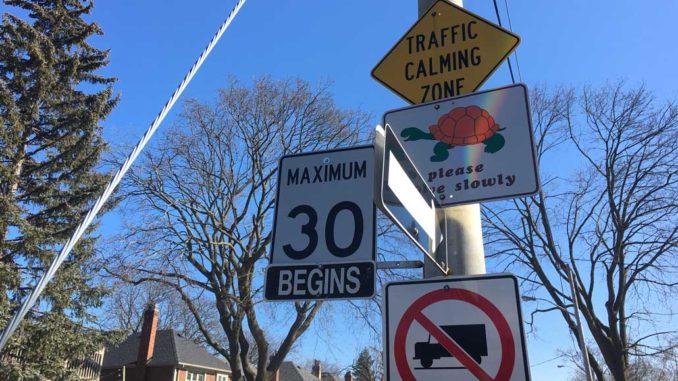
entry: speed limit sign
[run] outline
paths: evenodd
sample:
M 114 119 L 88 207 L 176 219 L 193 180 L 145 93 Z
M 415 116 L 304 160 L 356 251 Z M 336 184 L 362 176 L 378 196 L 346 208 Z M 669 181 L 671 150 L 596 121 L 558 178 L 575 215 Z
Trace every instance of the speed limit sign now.
M 267 300 L 342 299 L 371 297 L 374 293 L 375 271 L 375 247 L 376 211 L 374 201 L 374 146 L 358 147 L 285 156 L 280 160 L 270 265 L 266 273 L 265 296 Z

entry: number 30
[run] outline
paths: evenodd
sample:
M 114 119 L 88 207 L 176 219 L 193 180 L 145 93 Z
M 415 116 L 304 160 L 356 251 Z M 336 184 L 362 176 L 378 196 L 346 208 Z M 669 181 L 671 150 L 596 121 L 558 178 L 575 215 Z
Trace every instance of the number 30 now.
M 358 205 L 349 201 L 342 201 L 333 206 L 328 213 L 325 225 L 325 242 L 328 249 L 331 254 L 337 257 L 347 257 L 357 251 L 361 244 L 363 232 L 363 215 Z M 305 204 L 297 206 L 291 210 L 287 217 L 294 219 L 301 214 L 307 215 L 308 219 L 307 223 L 301 226 L 301 233 L 307 236 L 309 241 L 307 246 L 300 250 L 296 250 L 289 244 L 284 245 L 283 249 L 286 255 L 294 259 L 303 259 L 309 256 L 316 249 L 318 242 L 318 234 L 316 228 L 318 218 L 317 213 L 314 208 Z M 352 214 L 354 221 L 354 229 L 352 241 L 348 246 L 343 248 L 338 246 L 335 240 L 335 225 L 337 216 L 342 210 L 346 210 Z

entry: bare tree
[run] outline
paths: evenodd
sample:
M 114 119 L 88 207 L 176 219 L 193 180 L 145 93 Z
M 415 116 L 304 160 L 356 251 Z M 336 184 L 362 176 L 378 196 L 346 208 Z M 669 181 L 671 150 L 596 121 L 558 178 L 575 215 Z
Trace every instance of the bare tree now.
M 550 304 L 534 312 L 555 311 L 561 315 L 577 341 L 575 320 L 569 308 L 576 296 L 589 333 L 600 357 L 588 355 L 597 380 L 603 380 L 607 370 L 615 380 L 631 380 L 629 373 L 632 364 L 647 356 L 657 356 L 674 348 L 666 342 L 676 333 L 675 329 L 660 327 L 663 317 L 673 315 L 670 303 L 657 303 L 665 298 L 675 298 L 678 259 L 676 255 L 678 153 L 678 107 L 673 103 L 660 104 L 646 88 L 627 89 L 622 83 L 597 89 L 584 89 L 579 96 L 569 90 L 559 90 L 549 93 L 539 89 L 531 94 L 533 117 L 541 166 L 555 158 L 560 164 L 557 176 L 542 175 L 543 189 L 537 196 L 506 203 L 499 209 L 496 204 L 483 210 L 486 239 L 496 258 L 514 270 L 524 269 L 524 286 L 547 298 Z M 567 266 L 572 269 L 576 291 L 572 296 L 568 283 Z M 573 167 L 579 168 L 571 177 L 566 172 Z
M 217 103 L 212 105 L 194 101 L 187 102 L 179 123 L 165 134 L 155 148 L 144 155 L 143 164 L 132 172 L 125 187 L 128 197 L 127 211 L 134 214 L 128 235 L 119 241 L 122 246 L 116 261 L 109 261 L 108 271 L 134 284 L 154 282 L 173 288 L 189 309 L 208 345 L 228 359 L 235 380 L 267 380 L 275 373 L 298 337 L 306 331 L 322 304 L 312 301 L 275 305 L 276 322 L 283 323 L 286 316 L 291 318 L 279 345 L 272 347 L 264 327 L 259 324 L 263 267 L 267 264 L 276 187 L 277 161 L 282 155 L 357 144 L 369 117 L 366 113 L 339 109 L 333 102 L 325 85 L 315 88 L 303 81 L 279 81 L 263 78 L 255 81 L 251 88 L 234 81 L 219 93 Z M 227 339 L 223 343 L 206 324 L 194 301 L 200 298 L 210 299 L 218 314 L 219 324 Z
M 657 356 L 649 357 L 637 357 L 632 359 L 626 372 L 628 381 L 678 381 L 678 348 L 674 343 L 671 347 Z M 577 351 L 571 349 L 562 352 L 562 358 L 572 363 L 576 363 L 581 362 L 581 354 Z M 581 367 L 577 367 L 569 379 L 572 381 L 587 381 L 586 375 Z M 604 369 L 604 380 L 614 380 L 608 369 Z M 594 356 L 599 359 L 598 362 L 604 362 L 598 351 L 594 351 Z
M 149 303 L 155 304 L 159 314 L 158 329 L 173 329 L 184 337 L 203 344 L 205 340 L 191 312 L 174 288 L 158 283 L 147 282 L 139 285 L 133 285 L 126 282 L 118 281 L 110 285 L 111 293 L 108 297 L 104 312 L 105 320 L 104 326 L 108 330 L 118 330 L 128 333 L 140 331 L 143 320 L 143 313 Z M 218 317 L 210 301 L 205 297 L 191 301 L 201 317 L 205 326 L 217 337 L 219 328 Z

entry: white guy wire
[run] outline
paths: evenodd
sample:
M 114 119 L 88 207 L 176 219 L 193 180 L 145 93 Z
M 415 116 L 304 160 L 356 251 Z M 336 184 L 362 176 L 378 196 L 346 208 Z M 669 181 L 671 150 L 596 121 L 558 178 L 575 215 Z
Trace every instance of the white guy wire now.
M 239 11 L 244 4 L 246 0 L 239 0 L 226 19 L 174 92 L 133 150 L 107 186 L 102 194 L 77 228 L 73 235 L 65 244 L 57 257 L 24 302 L 20 309 L 13 317 L 5 328 L 0 339 L 0 353 L 3 350 L 12 335 L 29 310 L 33 307 L 41 293 L 54 276 L 57 270 L 89 226 L 119 183 L 162 122 L 198 70 Z

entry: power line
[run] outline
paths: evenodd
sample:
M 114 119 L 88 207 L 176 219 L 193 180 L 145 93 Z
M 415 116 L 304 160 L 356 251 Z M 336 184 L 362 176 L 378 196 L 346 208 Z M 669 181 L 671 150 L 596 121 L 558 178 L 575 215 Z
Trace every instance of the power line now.
M 244 4 L 246 0 L 239 0 L 208 44 L 154 120 L 138 143 L 117 172 L 75 231 L 73 235 L 65 244 L 57 257 L 24 302 L 19 310 L 12 318 L 4 329 L 0 338 L 0 352 L 1 352 L 20 323 L 28 312 L 34 305 L 44 289 L 51 280 L 62 263 L 85 232 L 107 200 L 113 192 L 140 153 L 190 82 L 214 47 Z
M 497 0 L 493 0 L 493 3 L 495 11 L 499 26 L 502 26 L 502 24 L 500 15 L 497 3 Z M 515 84 L 515 79 L 512 66 L 510 57 L 508 57 L 507 60 L 508 65 L 511 77 L 512 83 Z
M 516 65 L 520 82 L 523 82 L 521 71 L 519 63 L 518 53 L 517 48 L 514 52 Z M 508 4 L 508 0 L 504 0 L 507 17 L 509 25 L 509 30 L 513 31 L 510 13 Z

